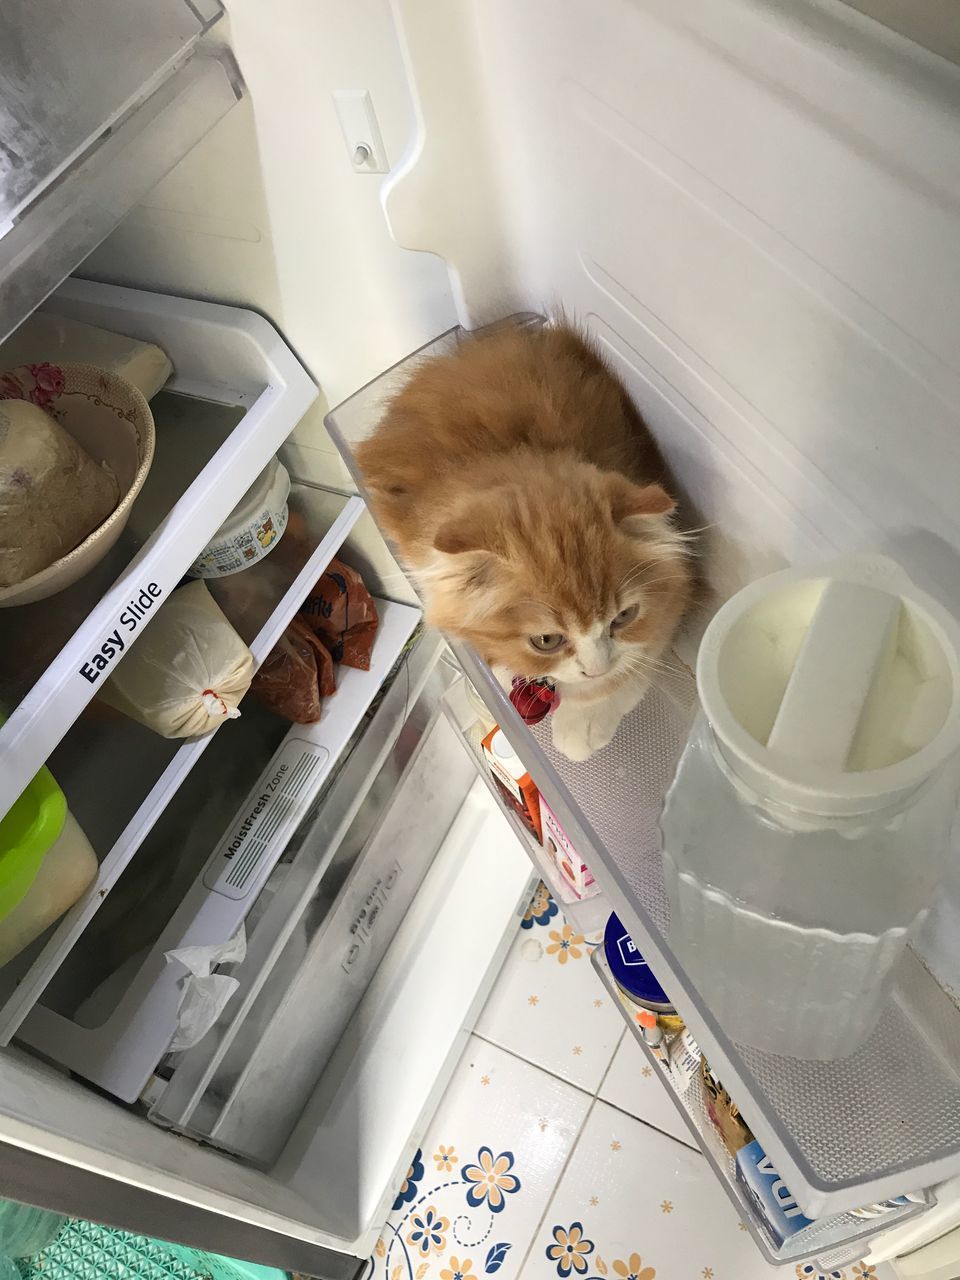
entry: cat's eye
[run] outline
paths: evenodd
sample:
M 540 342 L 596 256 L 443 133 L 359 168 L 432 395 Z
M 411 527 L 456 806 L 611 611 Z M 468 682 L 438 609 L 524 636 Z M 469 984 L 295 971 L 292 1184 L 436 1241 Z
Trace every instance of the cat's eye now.
M 611 626 L 612 629 L 619 629 L 635 621 L 639 613 L 639 605 L 635 603 L 621 610 L 612 621 Z
M 565 638 L 562 634 L 556 633 L 544 634 L 530 636 L 529 641 L 533 648 L 544 653 L 551 653 L 557 651 L 565 642 Z

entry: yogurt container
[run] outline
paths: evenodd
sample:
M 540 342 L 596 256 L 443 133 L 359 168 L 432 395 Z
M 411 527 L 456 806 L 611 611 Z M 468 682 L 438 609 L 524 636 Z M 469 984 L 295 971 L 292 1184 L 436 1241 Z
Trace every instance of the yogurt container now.
M 669 1033 L 683 1026 L 672 1003 L 615 912 L 609 916 L 604 932 L 604 954 L 615 982 L 622 993 L 632 1003 L 656 1013 L 663 1029 Z
M 284 532 L 288 521 L 289 474 L 277 458 L 273 458 L 215 534 L 188 571 L 188 576 L 194 578 L 214 578 L 228 576 L 247 568 L 269 554 Z

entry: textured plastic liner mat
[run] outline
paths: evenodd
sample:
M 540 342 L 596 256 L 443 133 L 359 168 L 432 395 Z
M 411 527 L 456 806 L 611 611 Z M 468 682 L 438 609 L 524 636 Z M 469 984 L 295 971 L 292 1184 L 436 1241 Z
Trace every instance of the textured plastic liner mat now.
M 669 909 L 662 876 L 658 822 L 663 800 L 692 721 L 695 685 L 680 669 L 665 688 L 655 688 L 622 724 L 612 744 L 583 764 L 570 762 L 553 751 L 548 721 L 531 731 L 521 722 L 487 668 L 469 651 L 456 648 L 462 665 L 486 698 L 576 845 L 598 876 L 611 903 L 691 1025 L 709 1060 L 751 1117 L 756 1134 L 809 1217 L 822 1217 L 933 1184 L 960 1172 L 960 1011 L 909 950 L 897 971 L 895 986 L 878 1027 L 866 1045 L 845 1062 L 817 1063 L 777 1057 L 731 1042 L 704 1004 L 668 945 Z
M 470 650 L 452 644 L 462 667 L 479 690 L 602 886 L 605 894 L 683 1012 L 716 1071 L 750 1114 L 756 1134 L 806 1213 L 819 1218 L 931 1185 L 960 1173 L 960 1012 L 911 952 L 906 954 L 881 1021 L 869 1041 L 848 1061 L 823 1064 L 780 1058 L 733 1044 L 713 1017 L 668 946 L 669 913 L 660 863 L 658 822 L 663 800 L 690 726 L 695 699 L 693 675 L 678 668 L 665 692 L 655 688 L 621 726 L 613 743 L 584 764 L 573 764 L 552 751 L 548 722 L 530 733 L 489 670 Z M 325 422 L 362 492 L 363 482 L 352 451 L 376 429 L 386 401 L 419 363 L 464 338 L 463 330 L 453 330 L 400 362 L 328 414 Z
M 826 1273 L 835 1266 L 838 1258 L 843 1266 L 861 1256 L 869 1239 L 920 1214 L 926 1206 L 911 1204 L 877 1218 L 863 1219 L 851 1213 L 838 1214 L 820 1218 L 777 1248 L 767 1236 L 765 1226 L 758 1221 L 748 1196 L 737 1181 L 735 1159 L 723 1145 L 708 1115 L 701 1079 L 697 1073 L 682 1092 L 676 1088 L 644 1041 L 633 1015 L 636 1008 L 618 989 L 600 948 L 593 955 L 592 962 L 609 993 L 622 1008 L 630 1032 L 694 1135 L 704 1154 L 764 1256 L 775 1265 L 787 1265 L 814 1257 Z
M 40 1253 L 17 1263 L 24 1280 L 157 1280 L 210 1280 L 209 1274 L 192 1269 L 166 1250 L 162 1242 L 76 1219 L 66 1223 L 55 1241 Z

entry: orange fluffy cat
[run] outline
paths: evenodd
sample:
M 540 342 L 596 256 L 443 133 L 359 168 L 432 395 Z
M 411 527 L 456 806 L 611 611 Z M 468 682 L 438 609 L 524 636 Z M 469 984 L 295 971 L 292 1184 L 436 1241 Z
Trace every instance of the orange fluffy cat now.
M 610 742 L 623 716 L 640 701 L 688 602 L 692 581 L 682 540 L 670 522 L 675 503 L 662 485 L 663 465 L 657 447 L 622 385 L 583 336 L 567 324 L 541 328 L 510 328 L 462 341 L 451 353 L 424 363 L 389 404 L 374 436 L 360 447 L 359 458 L 377 517 L 393 539 L 424 594 L 431 623 L 470 644 L 498 673 L 553 679 L 561 697 L 551 720 L 554 745 L 571 760 L 583 760 Z

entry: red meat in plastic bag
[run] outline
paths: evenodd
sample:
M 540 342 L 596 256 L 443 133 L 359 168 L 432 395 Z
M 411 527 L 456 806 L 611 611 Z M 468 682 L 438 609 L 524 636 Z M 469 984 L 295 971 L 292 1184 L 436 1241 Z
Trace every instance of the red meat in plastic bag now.
M 301 619 L 293 619 L 254 677 L 251 686 L 251 695 L 265 708 L 295 723 L 315 723 L 321 716 L 321 697 L 330 695 L 336 691 L 332 656 Z
M 375 603 L 358 572 L 341 561 L 334 559 L 300 607 L 299 614 L 331 653 L 334 661 L 365 671 L 370 669 L 370 657 L 378 624 L 378 616 Z

